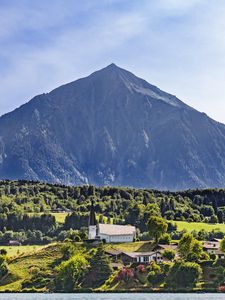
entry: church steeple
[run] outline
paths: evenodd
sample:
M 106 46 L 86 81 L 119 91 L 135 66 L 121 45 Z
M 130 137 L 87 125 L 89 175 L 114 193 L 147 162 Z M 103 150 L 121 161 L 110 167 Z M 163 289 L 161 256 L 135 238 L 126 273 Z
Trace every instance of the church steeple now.
M 96 226 L 97 224 L 97 223 L 94 207 L 94 201 L 92 200 L 91 202 L 91 206 L 89 218 L 89 224 L 87 225 L 92 226 Z
M 88 238 L 92 240 L 95 239 L 96 239 L 97 235 L 97 223 L 94 207 L 94 203 L 92 199 L 91 204 L 90 213 L 89 217 L 88 228 Z

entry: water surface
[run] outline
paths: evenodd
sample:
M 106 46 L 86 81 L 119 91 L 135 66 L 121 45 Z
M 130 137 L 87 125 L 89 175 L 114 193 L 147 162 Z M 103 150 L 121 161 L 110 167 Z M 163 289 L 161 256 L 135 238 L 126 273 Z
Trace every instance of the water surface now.
M 26 294 L 14 294 L 7 293 L 3 294 L 0 294 L 0 300 L 225 300 L 225 294 L 167 294 L 162 293 L 158 294 L 143 294 L 139 293 L 129 294 L 30 294 L 32 293 Z

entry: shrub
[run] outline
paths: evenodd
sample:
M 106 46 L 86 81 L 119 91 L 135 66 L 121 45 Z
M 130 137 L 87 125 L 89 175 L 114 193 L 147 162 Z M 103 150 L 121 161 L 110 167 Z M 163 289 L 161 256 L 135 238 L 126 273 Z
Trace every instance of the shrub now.
M 86 273 L 87 272 L 88 262 L 83 255 L 79 254 L 76 254 L 71 258 L 67 261 L 61 263 L 56 269 L 58 273 L 56 280 L 56 284 L 57 288 L 58 289 L 65 291 L 72 291 L 77 288 L 79 288 Z
M 172 261 L 175 257 L 176 252 L 174 250 L 170 249 L 165 249 L 163 253 L 162 252 L 163 257 L 168 259 L 168 260 Z
M 164 281 L 164 274 L 162 273 L 158 273 L 154 271 L 150 271 L 147 278 L 149 282 L 153 287 L 160 284 Z
M 191 288 L 195 285 L 199 278 L 202 272 L 201 267 L 196 263 L 195 263 L 179 261 L 174 263 L 168 274 L 167 281 L 168 286 L 174 288 Z
M 112 270 L 108 256 L 105 253 L 102 244 L 99 244 L 96 250 L 93 250 L 89 252 L 91 255 L 90 262 L 90 267 L 89 272 L 85 280 L 85 286 L 92 287 L 97 287 L 103 284 L 106 280 L 111 275 L 112 271 Z
M 137 267 L 137 271 L 141 273 L 144 273 L 145 271 L 145 266 L 143 265 L 138 265 Z
M 127 282 L 128 281 L 134 277 L 134 271 L 133 269 L 124 267 L 123 269 L 119 270 L 119 271 L 115 279 L 118 281 L 123 281 Z
M 171 238 L 169 234 L 167 233 L 166 233 L 159 239 L 159 243 L 162 244 L 170 244 L 171 242 Z
M 216 260 L 216 255 L 214 253 L 210 253 L 209 255 L 211 260 L 215 260 L 214 261 Z
M 218 287 L 218 291 L 224 293 L 225 293 L 225 286 L 223 285 L 222 285 Z

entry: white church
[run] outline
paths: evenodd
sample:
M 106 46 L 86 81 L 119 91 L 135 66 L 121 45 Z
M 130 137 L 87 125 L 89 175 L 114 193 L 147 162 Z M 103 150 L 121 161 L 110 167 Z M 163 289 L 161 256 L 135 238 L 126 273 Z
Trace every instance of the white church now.
M 134 226 L 126 225 L 120 225 L 102 224 L 98 224 L 96 218 L 93 202 L 92 203 L 90 211 L 88 229 L 88 239 L 91 240 L 101 240 L 106 242 L 107 243 L 115 243 L 132 242 L 135 240 L 136 236 L 136 229 Z

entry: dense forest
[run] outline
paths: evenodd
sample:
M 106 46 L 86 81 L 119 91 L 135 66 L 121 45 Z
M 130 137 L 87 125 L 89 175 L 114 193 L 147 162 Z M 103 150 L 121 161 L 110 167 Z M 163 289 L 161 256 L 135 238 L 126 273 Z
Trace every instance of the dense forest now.
M 141 189 L 114 187 L 74 186 L 55 185 L 31 181 L 13 181 L 5 180 L 0 182 L 0 244 L 5 244 L 12 239 L 16 239 L 25 244 L 41 244 L 50 242 L 52 239 L 63 240 L 69 235 L 73 235 L 75 239 L 85 238 L 87 229 L 88 217 L 91 201 L 94 200 L 96 212 L 100 222 L 112 222 L 116 224 L 131 224 L 136 226 L 139 230 L 140 239 L 145 239 L 145 234 L 147 230 L 147 220 L 151 214 L 158 214 L 169 222 L 168 231 L 173 232 L 173 238 L 177 238 L 176 226 L 173 226 L 173 221 L 179 221 L 215 223 L 223 223 L 225 220 L 225 189 L 190 190 L 177 192 L 161 191 L 149 189 Z M 63 224 L 58 224 L 51 212 L 69 212 Z

